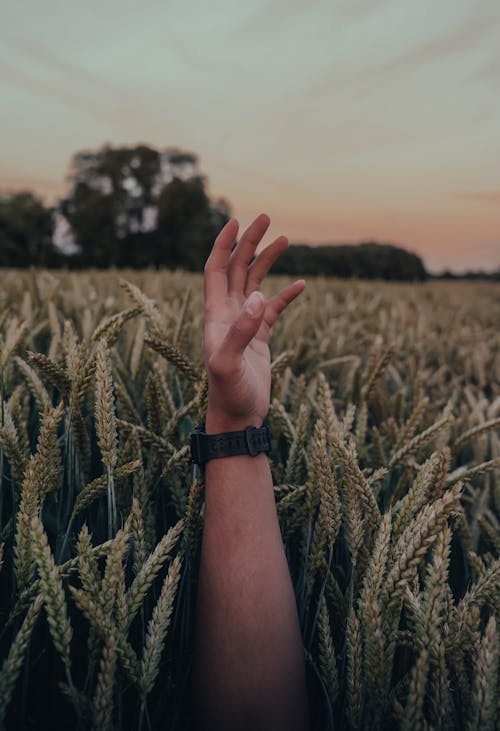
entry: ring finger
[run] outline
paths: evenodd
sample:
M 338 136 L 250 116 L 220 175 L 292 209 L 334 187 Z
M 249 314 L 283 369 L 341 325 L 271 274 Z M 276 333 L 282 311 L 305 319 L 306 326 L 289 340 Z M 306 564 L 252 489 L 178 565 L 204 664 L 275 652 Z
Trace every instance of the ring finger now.
M 245 290 L 245 297 L 247 297 L 254 291 L 258 290 L 261 283 L 273 264 L 278 258 L 288 247 L 288 239 L 284 236 L 280 236 L 271 244 L 262 251 L 252 263 L 248 269 Z

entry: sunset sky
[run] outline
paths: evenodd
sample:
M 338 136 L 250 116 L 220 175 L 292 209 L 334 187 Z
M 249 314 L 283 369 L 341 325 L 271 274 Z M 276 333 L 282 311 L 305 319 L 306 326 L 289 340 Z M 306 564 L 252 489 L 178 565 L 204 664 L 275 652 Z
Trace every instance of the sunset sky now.
M 2 6 L 0 32 L 0 192 L 31 188 L 52 204 L 63 191 L 70 156 L 77 150 L 142 142 L 160 148 L 176 146 L 199 154 L 201 170 L 208 176 L 210 195 L 227 197 L 242 226 L 262 210 L 272 217 L 269 239 L 283 232 L 291 241 L 317 243 L 374 239 L 403 245 L 421 255 L 430 270 L 478 268 L 492 269 L 500 266 L 500 2 L 496 0 L 323 0 L 309 4 L 302 0 L 207 1 L 89 0 L 82 4 L 69 0 L 8 0 Z

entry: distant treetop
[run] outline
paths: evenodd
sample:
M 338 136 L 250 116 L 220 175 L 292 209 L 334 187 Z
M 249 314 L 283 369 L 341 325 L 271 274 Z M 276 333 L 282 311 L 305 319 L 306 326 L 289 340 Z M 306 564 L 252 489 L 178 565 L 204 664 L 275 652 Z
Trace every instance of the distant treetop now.
M 272 268 L 273 273 L 300 275 L 318 275 L 375 279 L 423 281 L 429 276 L 421 258 L 403 248 L 388 244 L 382 244 L 375 242 L 366 242 L 355 245 L 332 245 L 310 246 L 300 244 L 289 246 Z

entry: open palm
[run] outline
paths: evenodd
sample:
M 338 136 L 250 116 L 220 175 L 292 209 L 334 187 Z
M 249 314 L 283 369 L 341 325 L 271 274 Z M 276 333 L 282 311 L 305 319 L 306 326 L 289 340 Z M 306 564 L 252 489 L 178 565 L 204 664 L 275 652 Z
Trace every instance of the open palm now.
M 269 408 L 271 382 L 269 340 L 271 328 L 279 315 L 295 297 L 304 290 L 305 280 L 299 280 L 284 288 L 267 301 L 259 290 L 260 285 L 273 263 L 288 246 L 286 237 L 280 236 L 254 259 L 254 253 L 271 221 L 264 213 L 254 220 L 233 249 L 238 229 L 238 222 L 232 218 L 224 227 L 217 238 L 205 266 L 204 354 L 209 384 L 207 431 L 210 420 L 216 429 L 238 429 L 251 425 L 260 426 Z

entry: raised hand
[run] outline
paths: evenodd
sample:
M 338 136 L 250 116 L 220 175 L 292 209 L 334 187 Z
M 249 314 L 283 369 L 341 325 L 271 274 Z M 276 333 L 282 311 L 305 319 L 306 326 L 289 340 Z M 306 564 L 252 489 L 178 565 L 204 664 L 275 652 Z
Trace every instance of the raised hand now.
M 205 266 L 204 286 L 205 302 L 203 327 L 204 333 L 204 354 L 209 384 L 208 406 L 206 422 L 207 432 L 238 430 L 250 425 L 261 426 L 269 408 L 271 382 L 269 340 L 271 328 L 281 312 L 304 290 L 305 280 L 299 280 L 284 288 L 267 301 L 258 288 L 274 262 L 288 246 L 287 237 L 280 236 L 254 259 L 254 252 L 270 224 L 269 216 L 261 214 L 251 223 L 233 250 L 239 223 L 233 218 L 226 224 L 218 236 Z
M 254 456 L 245 454 L 207 461 L 205 472 L 205 506 L 197 599 L 194 683 L 200 731 L 215 729 L 219 731 L 305 731 L 308 727 L 308 701 L 303 646 L 293 587 L 286 559 L 277 512 L 269 459 L 265 453 Z M 234 247 L 239 223 L 231 219 L 218 236 L 205 266 L 204 354 L 209 383 L 206 433 L 239 431 L 251 425 L 260 427 L 269 409 L 271 378 L 269 340 L 271 328 L 281 313 L 304 288 L 305 280 L 298 280 L 267 300 L 258 289 L 272 264 L 289 244 L 286 237 L 280 236 L 254 259 L 254 253 L 271 221 L 263 213 L 255 219 Z

